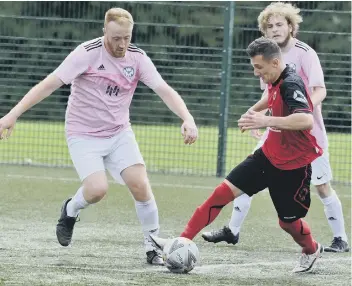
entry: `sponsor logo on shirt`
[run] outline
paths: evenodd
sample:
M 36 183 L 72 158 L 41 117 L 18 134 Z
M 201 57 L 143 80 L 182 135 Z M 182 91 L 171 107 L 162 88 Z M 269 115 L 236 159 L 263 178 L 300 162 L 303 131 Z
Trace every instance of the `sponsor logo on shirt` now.
M 105 70 L 105 68 L 103 64 L 101 64 L 98 68 L 98 70 Z
M 123 70 L 123 72 L 124 76 L 131 79 L 134 76 L 135 72 L 133 67 L 125 67 Z

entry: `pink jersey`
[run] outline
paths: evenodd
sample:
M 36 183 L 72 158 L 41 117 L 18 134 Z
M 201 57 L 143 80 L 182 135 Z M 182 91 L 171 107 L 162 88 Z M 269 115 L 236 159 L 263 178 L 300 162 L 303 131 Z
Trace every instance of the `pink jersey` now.
M 152 62 L 145 52 L 133 45 L 130 45 L 123 58 L 115 58 L 108 53 L 104 45 L 104 36 L 96 39 L 83 43 L 70 53 L 62 63 L 53 73 L 57 76 L 66 84 L 71 83 L 71 93 L 69 97 L 66 113 L 65 128 L 67 136 L 79 135 L 106 138 L 112 137 L 122 130 L 130 126 L 129 117 L 129 109 L 133 95 L 139 80 L 152 89 L 156 88 L 164 81 Z
M 304 43 L 294 38 L 294 44 L 288 52 L 282 53 L 285 63 L 291 67 L 295 69 L 298 74 L 303 80 L 305 84 L 312 93 L 312 87 L 325 87 L 323 71 L 318 57 L 315 51 L 311 47 Z M 322 105 L 320 104 L 314 108 L 313 112 L 314 120 L 314 125 L 311 133 L 316 139 L 319 146 L 324 149 L 328 147 L 328 141 L 323 119 L 322 114 Z M 260 87 L 265 88 L 262 81 Z

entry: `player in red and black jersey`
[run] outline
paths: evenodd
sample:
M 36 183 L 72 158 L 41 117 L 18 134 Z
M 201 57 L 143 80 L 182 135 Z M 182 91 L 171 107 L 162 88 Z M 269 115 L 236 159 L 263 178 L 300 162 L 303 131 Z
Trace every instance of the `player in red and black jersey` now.
M 323 251 L 323 247 L 313 239 L 309 226 L 302 218 L 307 214 L 310 204 L 311 162 L 322 154 L 322 150 L 317 144 L 315 138 L 310 134 L 310 130 L 313 126 L 312 104 L 306 91 L 303 81 L 295 72 L 284 64 L 279 46 L 275 41 L 265 38 L 259 38 L 248 46 L 247 51 L 254 69 L 254 74 L 262 79 L 269 87 L 268 95 L 262 98 L 239 119 L 238 124 L 241 130 L 264 128 L 270 127 L 270 132 L 264 145 L 232 170 L 223 182 L 218 186 L 207 200 L 197 208 L 180 236 L 192 239 L 206 226 L 210 224 L 217 216 L 223 207 L 236 198 L 244 194 L 251 196 L 263 190 L 268 188 L 279 218 L 280 227 L 290 234 L 297 244 L 302 247 L 302 255 L 297 266 L 293 270 L 293 272 L 309 272 L 317 259 Z M 155 245 L 161 247 L 168 241 L 151 235 Z M 270 116 L 263 115 L 260 111 L 269 108 Z
M 268 90 L 268 96 L 265 97 L 249 110 L 247 114 L 243 115 L 239 122 L 242 130 L 252 129 L 254 124 L 269 127 L 270 131 L 267 139 L 262 147 L 262 151 L 271 163 L 277 168 L 283 170 L 290 170 L 299 168 L 307 165 L 322 154 L 322 150 L 318 145 L 314 136 L 311 135 L 310 130 L 311 126 L 306 124 L 313 123 L 312 112 L 313 107 L 301 77 L 298 76 L 294 70 L 287 66 L 283 65 L 283 70 L 279 78 L 270 84 L 270 79 L 265 79 L 269 83 Z M 252 55 L 257 55 L 252 57 L 252 63 L 254 67 L 256 75 L 265 78 L 265 71 L 263 73 L 262 56 L 258 57 L 256 50 L 249 50 Z M 254 111 L 261 109 L 261 105 L 267 107 L 269 111 L 269 117 Z

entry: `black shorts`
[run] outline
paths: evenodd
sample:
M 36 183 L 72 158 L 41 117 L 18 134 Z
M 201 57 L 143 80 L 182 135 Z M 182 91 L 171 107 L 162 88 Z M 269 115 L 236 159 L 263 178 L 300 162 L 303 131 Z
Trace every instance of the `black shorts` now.
M 311 201 L 310 196 L 311 164 L 300 168 L 292 170 L 282 170 L 275 167 L 271 163 L 266 157 L 260 148 L 232 170 L 226 178 L 229 181 L 235 186 L 248 195 L 251 196 L 267 188 L 269 189 L 270 195 L 279 217 L 282 221 L 291 222 L 303 217 L 307 214 Z

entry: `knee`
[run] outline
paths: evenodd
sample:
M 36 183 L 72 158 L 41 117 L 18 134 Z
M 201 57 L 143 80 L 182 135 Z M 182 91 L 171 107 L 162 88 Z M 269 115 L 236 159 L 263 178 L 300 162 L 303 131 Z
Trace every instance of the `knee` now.
M 212 196 L 215 198 L 219 198 L 221 201 L 225 199 L 226 200 L 231 201 L 244 193 L 241 191 L 231 183 L 227 180 L 224 180 L 222 183 L 217 186 L 211 196 Z
M 145 179 L 133 180 L 135 181 L 130 182 L 128 186 L 133 196 L 136 201 L 147 201 L 151 199 L 153 197 L 149 181 L 146 177 Z
M 330 188 L 330 184 L 328 183 L 323 183 L 325 184 L 317 185 L 316 188 L 317 192 L 320 198 L 323 198 L 321 199 L 328 197 L 332 195 L 333 193 L 332 189 Z
M 282 229 L 286 232 L 288 233 L 292 233 L 292 232 L 295 228 L 299 227 L 300 223 L 300 219 L 292 221 L 285 220 L 279 219 L 279 224 Z
M 282 221 L 283 220 L 279 219 L 279 224 L 282 229 L 286 231 L 289 230 L 290 226 L 291 223 Z
M 107 192 L 108 188 L 108 182 L 103 180 L 101 181 L 90 182 L 85 184 L 84 185 L 84 192 L 85 196 L 88 196 L 85 199 L 90 203 L 95 203 L 103 199 Z

